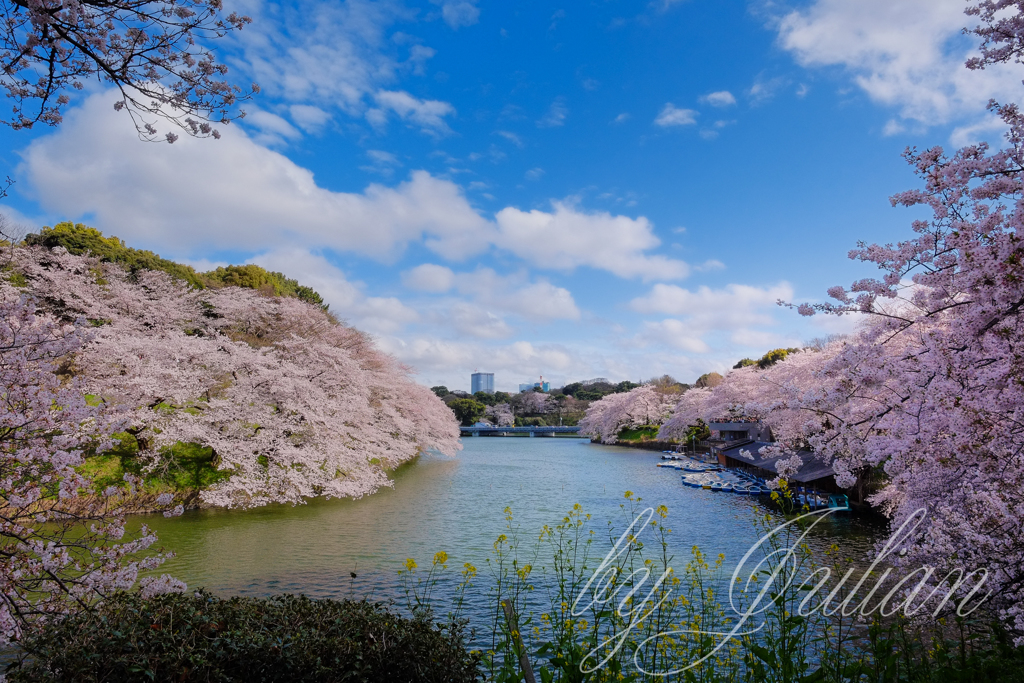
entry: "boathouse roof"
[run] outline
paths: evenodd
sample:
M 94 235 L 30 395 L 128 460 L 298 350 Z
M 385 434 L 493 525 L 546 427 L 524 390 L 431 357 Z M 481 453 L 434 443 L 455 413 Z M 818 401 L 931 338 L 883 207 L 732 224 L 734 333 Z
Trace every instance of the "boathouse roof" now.
M 743 442 L 720 450 L 727 457 L 742 463 L 778 474 L 775 466 L 778 460 L 789 458 L 789 455 L 767 457 L 761 456 L 760 452 L 763 447 L 777 445 L 768 442 L 744 440 Z M 798 452 L 804 462 L 800 469 L 788 479 L 803 483 L 807 483 L 834 475 L 834 470 L 831 465 L 816 457 L 814 452 L 804 450 Z M 753 460 L 740 455 L 740 450 L 749 451 Z

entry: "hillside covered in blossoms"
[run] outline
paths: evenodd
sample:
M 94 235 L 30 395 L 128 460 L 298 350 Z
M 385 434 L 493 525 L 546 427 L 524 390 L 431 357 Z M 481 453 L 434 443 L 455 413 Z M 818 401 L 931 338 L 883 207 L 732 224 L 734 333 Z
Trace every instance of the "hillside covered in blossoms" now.
M 86 227 L 61 224 L 6 250 L 0 297 L 5 304 L 26 300 L 40 318 L 79 329 L 87 338 L 80 352 L 66 360 L 59 372 L 75 377 L 90 401 L 120 420 L 114 449 L 84 461 L 95 482 L 110 474 L 137 473 L 148 480 L 192 483 L 191 502 L 212 506 L 247 507 L 277 502 L 297 503 L 308 497 L 359 497 L 389 484 L 388 471 L 430 449 L 451 455 L 458 451 L 458 426 L 450 410 L 429 390 L 410 379 L 408 368 L 376 349 L 369 336 L 333 318 L 315 292 L 281 276 L 252 266 L 234 267 L 203 274 L 144 252 L 135 251 Z

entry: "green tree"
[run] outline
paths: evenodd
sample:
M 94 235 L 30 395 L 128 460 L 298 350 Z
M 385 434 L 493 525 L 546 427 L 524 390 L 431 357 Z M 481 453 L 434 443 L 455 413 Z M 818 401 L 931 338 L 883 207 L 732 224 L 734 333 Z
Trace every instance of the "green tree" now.
M 562 394 L 569 396 L 574 396 L 582 387 L 581 383 L 576 382 L 565 385 L 562 389 Z
M 757 361 L 757 364 L 760 369 L 765 369 L 785 359 L 789 354 L 798 352 L 800 350 L 796 348 L 779 348 L 767 352 L 762 358 Z
M 496 404 L 496 400 L 495 396 L 489 393 L 482 391 L 478 391 L 472 396 L 476 401 L 485 405 L 486 406 L 492 406 Z
M 431 391 L 440 398 L 443 398 L 449 395 L 450 393 L 447 387 L 442 385 L 431 387 Z
M 486 409 L 485 405 L 473 399 L 457 399 L 448 403 L 448 406 L 453 412 L 462 425 L 467 426 L 471 425 L 478 421 L 484 414 Z
M 733 367 L 733 369 L 739 369 L 753 365 L 757 364 L 757 361 L 749 358 L 744 358 L 737 362 Z

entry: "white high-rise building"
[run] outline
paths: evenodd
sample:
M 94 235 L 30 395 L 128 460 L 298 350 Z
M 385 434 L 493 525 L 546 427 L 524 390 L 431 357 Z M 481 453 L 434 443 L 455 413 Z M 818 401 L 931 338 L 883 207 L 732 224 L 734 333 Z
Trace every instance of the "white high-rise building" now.
M 474 394 L 481 391 L 490 394 L 494 394 L 494 373 L 478 373 L 471 374 L 471 393 Z

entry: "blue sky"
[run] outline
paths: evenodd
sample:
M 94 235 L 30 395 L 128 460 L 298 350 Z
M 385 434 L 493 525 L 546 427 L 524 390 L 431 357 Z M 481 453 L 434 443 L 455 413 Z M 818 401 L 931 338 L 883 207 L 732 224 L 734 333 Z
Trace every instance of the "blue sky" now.
M 484 0 L 239 2 L 226 4 L 253 17 L 253 24 L 217 48 L 239 83 L 258 82 L 263 90 L 219 141 L 182 139 L 172 146 L 140 143 L 126 116 L 113 111 L 114 96 L 99 85 L 77 97 L 60 128 L 0 133 L 5 171 L 17 180 L 5 209 L 29 229 L 63 220 L 83 221 L 140 247 L 202 267 L 253 261 L 318 288 L 338 316 L 374 335 L 379 345 L 416 369 L 419 382 L 468 389 L 472 370 L 495 372 L 497 388 L 508 390 L 541 374 L 556 384 L 599 376 L 636 380 L 669 373 L 684 381 L 774 348 L 849 329 L 849 319 L 803 318 L 774 304 L 775 300 L 821 300 L 827 287 L 872 274 L 845 256 L 858 240 L 890 242 L 907 236 L 915 211 L 890 208 L 888 196 L 917 184 L 900 154 L 906 146 L 956 146 L 981 139 L 999 141 L 1000 129 L 984 108 L 989 99 L 1018 100 L 1021 68 L 968 72 L 962 65 L 973 44 L 959 30 L 969 23 L 959 0 L 818 0 L 789 3 L 692 0 L 492 3 Z

